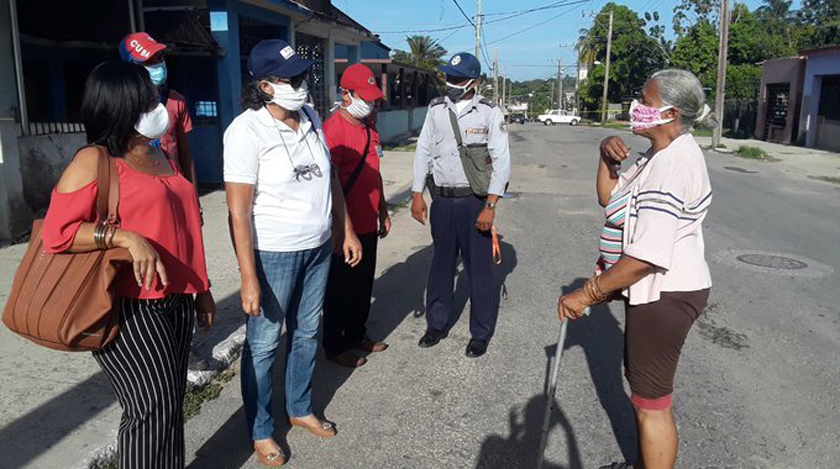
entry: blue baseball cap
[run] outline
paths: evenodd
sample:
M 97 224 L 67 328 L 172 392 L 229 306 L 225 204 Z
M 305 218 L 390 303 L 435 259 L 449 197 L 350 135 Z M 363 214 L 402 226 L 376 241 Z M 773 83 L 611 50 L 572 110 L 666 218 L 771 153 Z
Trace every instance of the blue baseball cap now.
M 481 73 L 481 66 L 479 61 L 473 54 L 462 52 L 451 57 L 447 64 L 438 68 L 440 71 L 448 76 L 457 78 L 478 79 Z
M 301 58 L 286 41 L 276 39 L 261 41 L 253 47 L 248 58 L 248 70 L 251 77 L 258 80 L 271 76 L 275 76 L 279 78 L 291 78 L 299 75 L 307 70 L 314 64 L 314 60 Z

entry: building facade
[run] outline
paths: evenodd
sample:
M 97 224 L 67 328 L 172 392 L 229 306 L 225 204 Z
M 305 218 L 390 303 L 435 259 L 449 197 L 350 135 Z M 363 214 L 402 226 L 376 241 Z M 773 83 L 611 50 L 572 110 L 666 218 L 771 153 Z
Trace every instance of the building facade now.
M 833 151 L 840 151 L 840 46 L 803 51 L 796 57 L 771 60 L 763 63 L 758 116 L 754 136 L 758 139 Z
M 0 34 L 0 209 L 0 240 L 10 240 L 27 232 L 32 219 L 43 212 L 49 202 L 50 192 L 67 162 L 86 141 L 79 111 L 86 77 L 97 64 L 106 60 L 118 60 L 118 42 L 131 31 L 145 31 L 167 46 L 168 85 L 185 96 L 195 126 L 190 135 L 191 153 L 196 163 L 199 182 L 215 184 L 222 182 L 221 138 L 224 129 L 240 111 L 240 92 L 248 79 L 246 67 L 249 50 L 262 39 L 286 39 L 302 56 L 316 60 L 308 80 L 315 109 L 324 116 L 337 96 L 336 50 L 340 50 L 348 64 L 360 61 L 364 42 L 375 40 L 373 34 L 333 5 L 329 0 L 220 0 L 86 0 L 83 10 L 76 2 L 0 0 L 0 29 L 11 34 Z

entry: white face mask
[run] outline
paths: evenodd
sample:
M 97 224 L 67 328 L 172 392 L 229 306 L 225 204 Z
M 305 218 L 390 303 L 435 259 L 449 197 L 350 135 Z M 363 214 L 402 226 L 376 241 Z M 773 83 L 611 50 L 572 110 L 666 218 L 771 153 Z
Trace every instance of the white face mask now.
M 134 127 L 137 132 L 143 136 L 153 140 L 161 137 L 167 132 L 170 123 L 168 111 L 162 103 L 158 103 L 157 107 L 152 111 L 141 114 Z
M 369 115 L 370 115 L 373 109 L 373 103 L 370 103 L 360 98 L 355 98 L 349 91 L 348 93 L 352 102 L 344 108 L 356 119 L 363 119 Z
M 269 83 L 273 90 L 273 99 L 270 101 L 289 111 L 298 111 L 305 105 L 308 94 L 308 85 L 304 80 L 296 91 L 290 84 L 283 83 L 279 84 Z

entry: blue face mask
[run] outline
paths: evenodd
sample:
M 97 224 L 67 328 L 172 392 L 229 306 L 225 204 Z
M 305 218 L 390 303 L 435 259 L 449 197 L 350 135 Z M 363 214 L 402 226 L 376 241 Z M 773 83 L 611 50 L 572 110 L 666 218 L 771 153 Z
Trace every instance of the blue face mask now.
M 160 63 L 154 65 L 148 66 L 144 66 L 147 70 L 150 76 L 152 82 L 155 86 L 159 86 L 163 85 L 166 81 L 167 77 L 167 70 L 165 62 L 161 61 Z

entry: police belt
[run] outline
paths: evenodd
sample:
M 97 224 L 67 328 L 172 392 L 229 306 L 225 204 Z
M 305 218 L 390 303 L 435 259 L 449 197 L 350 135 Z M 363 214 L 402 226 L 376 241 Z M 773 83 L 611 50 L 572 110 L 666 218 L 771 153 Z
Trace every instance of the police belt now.
M 475 195 L 470 187 L 441 187 L 436 185 L 432 185 L 429 189 L 433 196 L 438 196 L 448 198 L 456 198 L 472 196 Z

